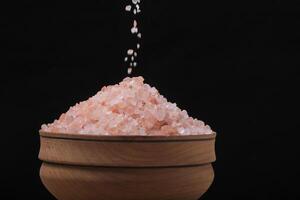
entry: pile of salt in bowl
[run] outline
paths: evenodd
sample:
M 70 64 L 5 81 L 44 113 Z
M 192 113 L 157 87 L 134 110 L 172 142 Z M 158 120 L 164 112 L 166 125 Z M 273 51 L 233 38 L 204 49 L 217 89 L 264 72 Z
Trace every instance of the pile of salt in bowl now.
M 79 103 L 72 107 L 65 113 L 60 116 L 59 119 L 50 124 L 43 124 L 40 131 L 45 132 L 75 134 L 104 135 L 110 135 L 115 136 L 119 135 L 126 136 L 178 136 L 195 135 L 212 134 L 213 132 L 210 127 L 199 120 L 189 117 L 187 111 L 179 109 L 175 103 L 168 102 L 166 98 L 159 94 L 156 88 L 150 86 L 144 83 L 143 77 L 135 77 L 131 78 L 127 77 L 121 82 L 115 85 L 104 87 L 94 96 L 85 101 Z

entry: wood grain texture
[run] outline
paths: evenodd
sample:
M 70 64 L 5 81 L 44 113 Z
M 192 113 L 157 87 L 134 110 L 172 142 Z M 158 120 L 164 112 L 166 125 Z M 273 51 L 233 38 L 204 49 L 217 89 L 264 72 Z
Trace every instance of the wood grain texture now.
M 44 163 L 40 172 L 42 181 L 49 191 L 59 200 L 196 200 L 204 194 L 212 183 L 214 175 L 213 170 L 210 164 L 201 166 L 191 167 L 163 168 L 114 168 L 92 167 L 83 167 L 63 165 L 51 164 Z
M 49 137 L 41 136 L 41 150 L 39 156 L 41 160 L 54 163 L 89 166 L 105 166 L 128 167 L 145 167 L 168 166 L 180 166 L 206 164 L 215 161 L 214 141 L 214 137 L 204 139 L 200 137 L 192 140 L 153 140 L 153 138 L 146 142 L 142 142 L 134 140 L 130 141 L 113 140 L 84 140 Z
M 165 137 L 157 136 L 153 137 L 137 136 L 132 137 L 124 136 L 119 137 L 103 136 L 95 136 L 47 133 L 40 133 L 41 144 L 39 158 L 44 162 L 40 171 L 40 176 L 44 185 L 58 200 L 115 200 L 119 199 L 126 200 L 183 200 L 195 200 L 205 193 L 213 181 L 214 173 L 210 163 L 215 162 L 215 140 L 216 134 L 201 136 L 187 136 Z

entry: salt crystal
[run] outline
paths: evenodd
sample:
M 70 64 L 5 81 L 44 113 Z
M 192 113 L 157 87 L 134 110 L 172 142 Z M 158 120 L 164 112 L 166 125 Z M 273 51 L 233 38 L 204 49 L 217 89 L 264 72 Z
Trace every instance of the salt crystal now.
M 133 64 L 133 67 L 137 67 L 137 63 L 135 61 Z
M 138 28 L 137 27 L 133 27 L 132 29 L 131 27 L 131 33 L 134 34 L 138 32 Z
M 132 68 L 128 68 L 128 74 L 131 74 L 132 72 Z
M 178 133 L 182 135 L 185 133 L 185 129 L 181 127 L 181 128 L 178 129 Z
M 198 120 L 188 116 L 186 110 L 180 110 L 177 105 L 169 102 L 154 88 L 144 83 L 144 79 L 140 77 L 131 78 L 127 77 L 123 81 L 116 85 L 104 87 L 94 96 L 72 107 L 51 124 L 43 124 L 40 131 L 58 133 L 63 133 L 97 135 L 143 135 L 152 136 L 156 135 L 171 136 L 175 135 L 179 136 L 212 134 L 213 132 L 209 126 Z M 130 75 L 133 69 L 131 66 L 127 71 Z M 135 63 L 130 64 L 135 66 Z
M 135 51 L 131 49 L 130 48 L 127 52 L 128 55 L 132 55 L 134 52 Z
M 137 49 L 140 49 L 140 44 L 138 43 L 137 45 Z
M 132 7 L 131 5 L 127 5 L 125 8 L 126 11 L 130 12 Z
M 125 8 L 126 11 L 131 11 L 133 9 L 133 14 L 136 15 L 136 14 L 141 12 L 140 5 L 138 4 L 142 1 L 140 0 L 132 0 L 132 4 L 134 5 L 127 5 Z M 135 18 L 133 21 L 133 26 L 130 30 L 132 34 L 137 34 L 137 37 L 140 38 L 142 37 L 141 33 L 139 33 L 138 24 L 137 20 Z M 131 49 L 127 51 L 127 53 L 130 57 L 134 52 L 134 56 L 137 57 L 137 53 Z M 130 63 L 130 65 L 131 67 L 136 65 L 138 64 L 134 64 Z M 140 44 L 137 44 L 137 49 L 141 48 L 140 47 Z M 131 61 L 134 61 L 134 57 L 131 57 Z M 125 60 L 125 61 L 126 62 L 128 59 Z M 134 8 L 132 8 L 133 6 Z
M 126 63 L 128 61 L 128 57 L 125 57 L 124 60 Z

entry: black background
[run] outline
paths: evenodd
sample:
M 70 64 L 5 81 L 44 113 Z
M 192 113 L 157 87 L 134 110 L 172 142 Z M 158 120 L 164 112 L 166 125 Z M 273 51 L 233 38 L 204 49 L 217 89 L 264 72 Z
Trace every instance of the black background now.
M 190 115 L 206 122 L 218 133 L 216 146 L 217 161 L 214 165 L 216 175 L 214 183 L 202 199 L 273 199 L 299 199 L 298 165 L 299 155 L 298 135 L 299 113 L 296 115 L 299 72 L 300 34 L 300 8 L 295 5 L 287 5 L 285 1 L 196 1 L 144 0 L 142 6 L 143 12 L 139 19 L 143 35 L 139 66 L 134 72 L 134 76 L 143 75 L 146 82 L 154 86 L 171 101 L 188 111 Z M 1 66 L 1 112 L 4 131 L 1 137 L 1 195 L 6 199 L 54 199 L 43 187 L 39 179 L 39 168 L 41 163 L 37 158 L 39 147 L 38 131 L 42 123 L 51 122 L 72 105 L 93 95 L 104 85 L 119 83 L 126 75 L 126 66 L 123 61 L 127 48 L 134 44 L 129 31 L 132 20 L 124 8 L 127 1 L 104 0 L 92 1 L 24 1 L 13 4 L 6 17 L 2 27 L 9 37 L 0 39 L 8 43 L 8 63 Z

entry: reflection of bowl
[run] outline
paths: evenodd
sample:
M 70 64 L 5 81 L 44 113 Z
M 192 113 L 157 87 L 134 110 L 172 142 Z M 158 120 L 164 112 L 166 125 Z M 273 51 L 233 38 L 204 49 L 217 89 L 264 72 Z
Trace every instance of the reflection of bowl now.
M 211 164 L 215 159 L 215 152 L 214 147 L 216 134 L 196 136 L 173 136 L 169 137 L 157 136 L 101 136 L 61 134 L 40 132 L 41 145 L 39 157 L 43 162 L 40 172 L 40 176 L 43 183 L 50 192 L 59 200 L 176 200 L 196 200 L 207 191 L 213 181 L 214 173 Z

